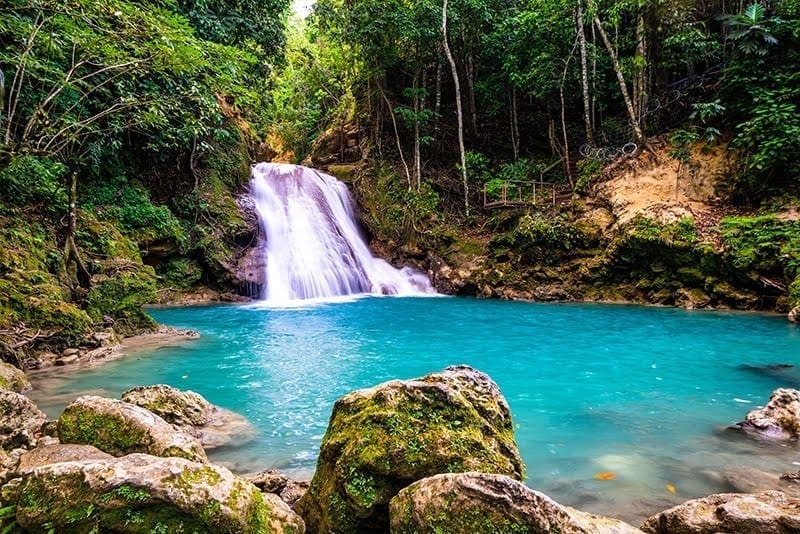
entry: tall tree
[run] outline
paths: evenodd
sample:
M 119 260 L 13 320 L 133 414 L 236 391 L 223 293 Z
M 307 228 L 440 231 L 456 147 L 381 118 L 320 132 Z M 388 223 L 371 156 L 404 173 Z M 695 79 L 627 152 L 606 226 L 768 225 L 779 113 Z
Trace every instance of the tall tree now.
M 454 86 L 458 126 L 458 135 L 464 193 L 464 204 L 466 217 L 470 215 L 469 196 L 469 186 L 466 161 L 466 153 L 464 139 L 464 126 L 461 97 L 461 91 L 457 67 L 450 49 L 447 32 L 447 12 L 448 0 L 443 0 L 442 15 L 442 23 L 441 28 L 443 48 L 447 59 L 450 65 Z

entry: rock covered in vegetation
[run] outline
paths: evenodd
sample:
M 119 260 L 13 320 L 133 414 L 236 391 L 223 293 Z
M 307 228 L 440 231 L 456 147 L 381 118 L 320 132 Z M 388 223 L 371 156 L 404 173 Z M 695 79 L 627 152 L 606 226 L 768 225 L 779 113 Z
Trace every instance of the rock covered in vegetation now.
M 503 475 L 478 473 L 467 473 L 438 475 L 421 480 L 400 491 L 390 502 L 391 532 L 398 534 L 412 534 L 422 532 L 435 532 L 445 534 L 472 534 L 476 532 L 519 532 L 547 534 L 553 532 L 583 534 L 633 534 L 641 531 L 623 522 L 582 512 L 560 505 L 542 493 L 530 489 L 521 483 Z
M 340 398 L 335 404 L 328 429 L 322 443 L 316 471 L 309 490 L 296 505 L 296 510 L 304 517 L 310 531 L 350 532 L 388 528 L 388 502 L 401 489 L 422 478 L 448 472 L 478 471 L 504 474 L 517 479 L 523 479 L 524 467 L 516 446 L 508 404 L 493 381 L 486 375 L 466 366 L 458 366 L 414 380 L 388 382 L 371 389 L 357 391 Z
M 9 390 L 0 389 L 0 448 L 9 450 L 20 447 L 28 447 L 35 444 L 37 436 L 47 419 L 45 414 L 26 396 Z
M 656 515 L 646 520 L 642 527 L 643 531 L 655 534 L 702 534 L 716 532 L 773 534 L 788 534 L 800 531 L 800 500 L 789 497 L 779 491 L 769 491 L 759 494 L 717 494 L 702 498 L 691 500 Z
M 177 428 L 198 438 L 204 448 L 214 448 L 225 444 L 235 437 L 239 440 L 254 435 L 253 427 L 243 416 L 213 405 L 202 396 L 192 391 L 182 391 L 167 385 L 153 385 L 155 386 L 137 387 L 123 393 L 122 400 L 149 410 Z
M 0 389 L 10 390 L 16 392 L 20 392 L 29 388 L 30 384 L 24 372 L 14 366 L 4 362 L 0 361 Z
M 93 396 L 82 396 L 68 406 L 58 420 L 57 429 L 59 439 L 65 443 L 88 444 L 115 456 L 122 456 L 137 452 L 167 457 L 173 456 L 201 462 L 208 461 L 205 452 L 200 444 L 194 437 L 179 431 L 160 417 L 145 409 L 126 402 Z
M 4 502 L 16 502 L 16 520 L 19 526 L 32 531 L 81 532 L 97 531 L 138 533 L 169 532 L 301 533 L 305 531 L 302 520 L 276 497 L 263 496 L 257 488 L 223 468 L 176 458 L 163 458 L 140 454 L 133 454 L 120 458 L 61 462 L 38 467 L 7 484 L 2 493 Z
M 791 322 L 796 323 L 800 323 L 800 306 L 793 308 L 788 314 L 788 318 Z
M 745 421 L 738 423 L 733 427 L 755 437 L 773 440 L 781 440 L 796 439 L 800 434 L 800 391 L 786 388 L 779 388 L 773 392 L 767 405 L 762 408 L 753 410 L 747 414 Z

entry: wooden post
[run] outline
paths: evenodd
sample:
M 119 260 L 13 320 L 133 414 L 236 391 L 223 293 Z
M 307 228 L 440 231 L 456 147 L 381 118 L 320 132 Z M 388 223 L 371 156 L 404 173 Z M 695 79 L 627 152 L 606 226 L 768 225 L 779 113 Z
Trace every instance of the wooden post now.
M 536 203 L 536 183 L 534 180 L 533 185 L 533 204 L 535 207 Z
M 483 193 L 483 197 L 484 209 L 487 205 L 487 186 L 488 185 L 484 184 Z

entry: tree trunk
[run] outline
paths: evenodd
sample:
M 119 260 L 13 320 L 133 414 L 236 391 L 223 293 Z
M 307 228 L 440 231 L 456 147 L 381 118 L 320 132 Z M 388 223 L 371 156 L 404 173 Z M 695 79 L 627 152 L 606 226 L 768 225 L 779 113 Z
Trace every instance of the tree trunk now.
M 416 189 L 419 190 L 421 186 L 421 169 L 420 136 L 420 129 L 419 118 L 421 110 L 419 89 L 417 82 L 418 77 L 415 75 L 413 84 L 414 92 L 413 100 L 414 118 L 414 144 L 413 153 L 414 161 L 413 165 L 414 177 L 414 181 L 416 185 Z
M 564 145 L 564 162 L 566 174 L 569 180 L 572 189 L 574 190 L 575 186 L 572 174 L 568 135 L 566 125 L 566 123 L 564 89 L 566 78 L 568 72 L 569 64 L 574 54 L 575 50 L 579 40 L 577 37 L 575 43 L 568 57 L 565 62 L 560 85 L 559 90 L 561 109 L 561 120 L 562 134 Z
M 443 48 L 451 69 L 455 90 L 456 105 L 458 125 L 458 134 L 464 192 L 465 215 L 470 216 L 469 201 L 469 188 L 466 164 L 466 154 L 464 142 L 464 135 L 463 116 L 460 84 L 456 65 L 449 47 L 447 36 L 447 8 L 448 0 L 443 0 L 441 33 L 442 31 Z
M 631 98 L 626 83 L 617 55 L 606 33 L 598 16 L 595 14 L 593 18 L 594 23 L 612 60 L 613 69 L 614 69 L 626 107 L 630 122 L 633 129 L 636 142 L 641 145 L 644 143 L 644 136 Z
M 515 88 L 512 87 L 511 92 L 510 120 L 512 147 L 515 161 L 519 160 L 520 139 L 517 109 L 517 96 Z
M 477 138 L 477 110 L 474 85 L 475 87 L 475 81 L 474 62 L 471 53 L 467 53 L 465 59 L 465 68 L 467 77 L 467 81 L 470 109 L 470 119 L 471 131 L 473 138 Z
M 583 98 L 584 116 L 587 143 L 594 148 L 595 145 L 591 115 L 591 109 L 589 88 L 586 37 L 584 29 L 584 22 L 582 0 L 578 0 L 577 5 L 577 30 L 579 42 L 581 59 L 581 75 Z
M 74 277 L 80 287 L 87 288 L 91 287 L 91 276 L 88 271 L 81 258 L 74 241 L 74 236 L 76 232 L 77 222 L 77 174 L 73 173 L 71 177 L 69 204 L 67 236 L 65 242 L 64 257 L 65 267 L 67 274 Z M 74 266 L 74 276 L 73 274 L 73 264 Z
M 636 32 L 635 74 L 633 78 L 633 98 L 634 108 L 637 114 L 640 127 L 644 129 L 644 122 L 647 106 L 647 49 L 645 31 L 645 22 L 643 13 L 640 11 L 638 16 Z
M 388 108 L 394 131 L 397 147 L 407 180 L 408 188 L 412 189 L 412 179 L 403 151 L 393 107 L 382 88 L 380 84 L 378 85 L 379 90 Z
M 435 105 L 434 109 L 436 122 L 436 131 L 438 133 L 441 113 L 442 91 L 442 67 L 441 58 L 437 50 L 437 65 L 435 87 Z

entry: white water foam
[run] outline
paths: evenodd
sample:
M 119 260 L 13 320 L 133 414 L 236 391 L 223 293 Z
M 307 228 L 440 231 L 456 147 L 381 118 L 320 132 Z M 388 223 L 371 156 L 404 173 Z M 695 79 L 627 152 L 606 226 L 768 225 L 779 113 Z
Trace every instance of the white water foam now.
M 252 167 L 251 193 L 254 199 L 265 238 L 265 278 L 261 298 L 271 305 L 290 306 L 298 301 L 316 301 L 351 295 L 369 294 L 406 296 L 436 294 L 426 275 L 409 267 L 397 269 L 381 259 L 374 257 L 357 226 L 351 199 L 346 185 L 331 176 L 307 167 L 285 164 L 259 163 Z

